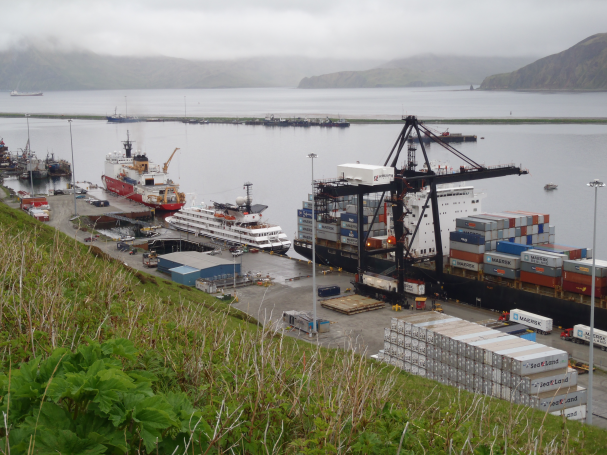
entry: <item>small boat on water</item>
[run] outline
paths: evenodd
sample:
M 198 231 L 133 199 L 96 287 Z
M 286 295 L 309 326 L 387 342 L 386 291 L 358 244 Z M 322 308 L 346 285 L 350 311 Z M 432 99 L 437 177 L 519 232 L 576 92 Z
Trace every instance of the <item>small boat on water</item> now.
M 549 183 L 544 186 L 544 190 L 549 191 L 555 190 L 558 189 L 558 185 L 553 183 Z
M 10 92 L 10 96 L 43 96 L 43 92 L 19 92 L 15 90 L 14 90 Z

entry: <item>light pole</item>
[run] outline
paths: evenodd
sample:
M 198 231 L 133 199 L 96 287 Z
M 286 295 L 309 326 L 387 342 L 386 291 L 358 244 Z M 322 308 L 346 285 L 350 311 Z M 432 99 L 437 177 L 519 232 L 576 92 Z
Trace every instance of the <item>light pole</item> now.
M 587 414 L 586 421 L 588 424 L 592 424 L 592 401 L 593 379 L 593 355 L 594 333 L 594 317 L 595 297 L 596 271 L 595 267 L 596 263 L 596 230 L 597 208 L 597 202 L 598 188 L 606 186 L 604 185 L 606 184 L 596 179 L 587 184 L 589 187 L 593 187 L 595 191 L 594 206 L 593 245 L 592 273 L 591 296 L 590 332 L 589 349 L 589 371 L 587 399 Z
M 129 116 L 128 115 L 128 107 L 127 96 L 125 96 L 125 117 Z
M 311 166 L 312 172 L 312 239 L 312 257 L 313 273 L 312 277 L 313 295 L 313 326 L 312 333 L 317 334 L 317 320 L 316 313 L 317 299 L 315 257 L 315 227 L 316 223 L 315 210 L 314 178 L 313 164 L 314 160 L 319 156 L 315 153 L 311 153 L 306 156 L 311 159 L 312 167 Z
M 70 133 L 71 152 L 72 158 L 72 187 L 74 199 L 74 210 L 75 208 L 74 216 L 77 216 L 76 195 L 75 174 L 74 157 L 73 150 L 72 129 L 72 119 L 69 119 Z
M 186 96 L 184 96 L 184 118 L 187 119 L 187 109 L 186 100 Z
M 29 165 L 30 171 L 31 197 L 34 197 L 33 180 L 33 163 L 31 155 L 30 133 L 29 132 L 29 114 L 25 114 L 26 119 L 27 123 L 28 136 L 27 149 L 27 158 L 28 156 L 27 162 Z

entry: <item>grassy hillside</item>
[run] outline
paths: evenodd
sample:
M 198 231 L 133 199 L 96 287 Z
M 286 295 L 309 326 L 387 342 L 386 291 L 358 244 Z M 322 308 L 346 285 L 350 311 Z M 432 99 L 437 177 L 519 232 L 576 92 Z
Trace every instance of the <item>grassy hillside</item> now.
M 0 263 L 0 352 L 0 410 L 9 416 L 0 430 L 0 450 L 12 453 L 182 453 L 186 453 L 275 454 L 394 454 L 435 453 L 500 454 L 505 452 L 548 454 L 598 453 L 607 447 L 607 432 L 497 400 L 464 392 L 419 378 L 347 351 L 322 349 L 261 326 L 225 303 L 196 290 L 129 269 L 91 246 L 82 244 L 0 203 Z
M 358 88 L 391 87 L 440 86 L 480 84 L 485 77 L 496 72 L 511 71 L 527 64 L 534 60 L 530 58 L 469 57 L 461 56 L 438 56 L 430 54 L 425 54 L 408 58 L 393 60 L 376 68 L 364 71 L 346 71 L 305 78 L 300 81 L 299 88 Z
M 196 61 L 167 57 L 120 57 L 101 55 L 90 52 L 71 52 L 67 53 L 41 49 L 33 46 L 22 49 L 14 49 L 0 53 L 0 90 L 18 89 L 22 91 L 43 90 L 139 89 L 200 88 L 260 87 L 295 87 L 303 77 L 332 71 L 366 69 L 377 64 L 376 60 L 315 59 L 300 57 L 273 57 L 218 61 Z
M 520 69 L 510 73 L 493 75 L 486 78 L 481 85 L 481 89 L 492 90 L 607 90 L 607 32 L 591 36 L 565 51 L 543 58 Z

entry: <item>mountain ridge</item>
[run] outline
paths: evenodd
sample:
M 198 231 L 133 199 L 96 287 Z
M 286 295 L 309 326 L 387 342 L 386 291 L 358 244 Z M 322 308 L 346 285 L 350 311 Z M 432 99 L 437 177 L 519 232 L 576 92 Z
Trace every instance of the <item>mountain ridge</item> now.
M 122 57 L 96 54 L 89 51 L 73 51 L 69 52 L 49 51 L 32 45 L 0 52 L 0 89 L 7 90 L 17 89 L 21 91 L 131 89 L 225 88 L 280 87 L 296 87 L 302 77 L 346 69 L 361 69 L 376 66 L 381 60 L 316 59 L 304 57 L 257 57 L 234 60 L 201 61 L 162 56 L 150 57 Z
M 601 91 L 607 90 L 607 33 L 598 33 L 590 36 L 564 51 L 540 59 L 513 72 L 493 75 L 486 78 L 481 85 L 480 89 L 487 90 L 556 90 L 571 91 L 578 90 Z
M 431 54 L 422 54 L 411 57 L 392 60 L 372 69 L 360 71 L 345 71 L 303 78 L 298 87 L 303 88 L 364 88 L 397 87 L 446 86 L 480 84 L 485 77 L 496 72 L 518 69 L 536 59 L 531 57 L 485 57 L 443 56 Z

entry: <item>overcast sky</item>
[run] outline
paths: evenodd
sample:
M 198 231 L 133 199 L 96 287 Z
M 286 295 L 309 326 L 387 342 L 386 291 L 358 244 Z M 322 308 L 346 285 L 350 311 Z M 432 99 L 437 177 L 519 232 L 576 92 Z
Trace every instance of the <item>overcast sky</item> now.
M 196 59 L 224 59 L 259 56 L 301 55 L 315 57 L 391 59 L 425 53 L 490 56 L 543 56 L 562 51 L 592 34 L 607 32 L 607 0 L 381 0 L 127 0 L 1 0 L 0 51 L 28 39 L 55 44 L 65 49 L 82 48 L 99 53 L 118 55 L 163 55 Z

